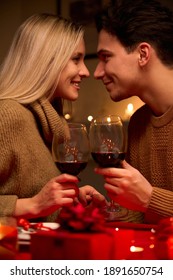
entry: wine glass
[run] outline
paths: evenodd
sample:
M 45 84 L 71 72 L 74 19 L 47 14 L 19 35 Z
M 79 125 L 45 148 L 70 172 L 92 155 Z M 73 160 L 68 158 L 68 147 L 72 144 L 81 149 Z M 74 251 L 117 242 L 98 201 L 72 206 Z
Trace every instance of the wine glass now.
M 87 130 L 85 125 L 80 123 L 68 123 L 68 127 L 69 129 L 67 135 L 64 137 L 60 137 L 58 133 L 56 133 L 56 129 L 53 137 L 52 148 L 52 152 L 53 158 L 57 166 L 61 173 L 67 173 L 76 176 L 87 166 L 88 161 L 90 153 L 89 140 Z
M 94 160 L 99 166 L 104 168 L 109 167 L 116 167 L 121 168 L 121 163 L 125 158 L 125 135 L 122 121 L 120 117 L 115 115 L 109 115 L 105 116 L 101 116 L 96 118 L 91 122 L 89 134 L 91 154 Z M 106 210 L 106 220 L 111 221 L 115 220 L 119 220 L 127 215 L 127 209 L 124 208 L 117 204 L 113 201 L 111 201 L 110 206 Z

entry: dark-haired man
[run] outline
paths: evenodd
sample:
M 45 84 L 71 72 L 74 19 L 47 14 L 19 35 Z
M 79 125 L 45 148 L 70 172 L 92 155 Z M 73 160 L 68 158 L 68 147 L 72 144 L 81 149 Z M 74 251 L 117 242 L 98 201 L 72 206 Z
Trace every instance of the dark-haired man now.
M 115 0 L 113 4 L 97 17 L 97 28 L 99 33 L 98 46 L 97 50 L 99 61 L 94 74 L 95 78 L 102 80 L 112 100 L 116 102 L 133 96 L 137 96 L 146 104 L 135 112 L 130 121 L 128 135 L 128 148 L 126 161 L 123 162 L 123 168 L 97 168 L 96 172 L 104 176 L 105 180 L 105 187 L 110 197 L 123 206 L 135 211 L 129 211 L 129 221 L 153 223 L 158 222 L 161 218 L 173 216 L 173 46 L 173 16 L 172 12 L 155 0 Z

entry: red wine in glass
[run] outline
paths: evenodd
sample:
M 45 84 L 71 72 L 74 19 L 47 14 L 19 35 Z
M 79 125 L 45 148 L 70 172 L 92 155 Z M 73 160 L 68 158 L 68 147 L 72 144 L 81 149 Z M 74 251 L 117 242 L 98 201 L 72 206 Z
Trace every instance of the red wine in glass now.
M 85 169 L 87 165 L 87 161 L 83 162 L 75 162 L 71 161 L 67 162 L 60 162 L 59 161 L 55 162 L 55 163 L 57 167 L 60 171 L 62 173 L 67 173 L 71 175 L 77 176 L 81 171 Z
M 118 153 L 110 152 L 91 152 L 91 154 L 94 160 L 99 166 L 104 168 L 109 167 L 121 167 L 121 161 L 125 159 L 125 152 L 116 152 Z

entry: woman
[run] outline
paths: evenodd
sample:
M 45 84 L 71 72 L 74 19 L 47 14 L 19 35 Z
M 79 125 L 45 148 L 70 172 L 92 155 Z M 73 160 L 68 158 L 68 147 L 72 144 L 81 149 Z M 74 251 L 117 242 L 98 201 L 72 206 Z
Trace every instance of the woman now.
M 76 197 L 78 190 L 77 184 L 78 180 L 76 177 L 66 174 L 59 175 L 59 172 L 54 163 L 51 154 L 52 135 L 58 124 L 59 137 L 61 137 L 66 133 L 67 127 L 62 112 L 62 99 L 67 99 L 73 101 L 78 98 L 78 93 L 82 79 L 89 76 L 89 72 L 84 63 L 85 49 L 82 27 L 66 20 L 53 15 L 42 14 L 40 15 L 33 15 L 20 26 L 15 36 L 8 54 L 1 68 L 0 75 L 0 187 L 0 215 L 7 215 L 18 217 L 23 217 L 29 219 L 44 217 L 46 221 L 54 221 L 57 216 L 57 210 L 63 206 L 71 205 Z M 83 201 L 91 198 L 91 194 L 96 193 L 100 200 L 104 199 L 91 186 L 86 186 L 81 189 L 79 196 Z

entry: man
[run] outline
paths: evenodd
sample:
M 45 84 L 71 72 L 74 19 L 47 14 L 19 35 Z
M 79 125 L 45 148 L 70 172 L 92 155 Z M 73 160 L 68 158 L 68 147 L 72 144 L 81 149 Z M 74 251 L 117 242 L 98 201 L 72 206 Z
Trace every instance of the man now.
M 96 168 L 96 173 L 103 175 L 105 179 L 105 188 L 111 198 L 121 205 L 137 212 L 129 211 L 129 221 L 133 221 L 149 223 L 157 223 L 161 218 L 173 216 L 173 101 L 173 16 L 172 12 L 155 0 L 115 0 L 113 5 L 99 15 L 96 21 L 99 34 L 97 50 L 99 61 L 94 74 L 96 79 L 101 79 L 110 95 L 111 99 L 116 102 L 133 96 L 137 96 L 146 104 L 135 112 L 130 121 L 128 135 L 128 148 L 126 161 L 123 161 L 121 169 L 115 168 Z

